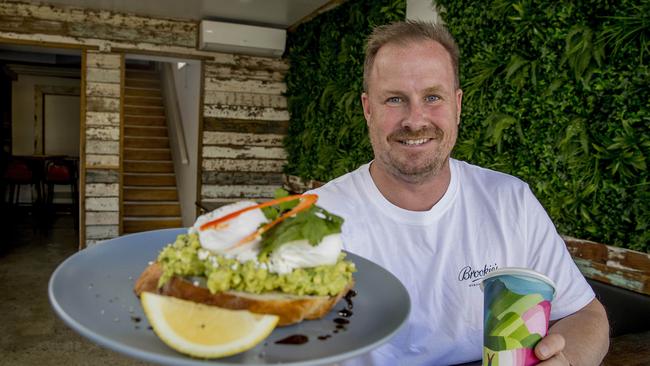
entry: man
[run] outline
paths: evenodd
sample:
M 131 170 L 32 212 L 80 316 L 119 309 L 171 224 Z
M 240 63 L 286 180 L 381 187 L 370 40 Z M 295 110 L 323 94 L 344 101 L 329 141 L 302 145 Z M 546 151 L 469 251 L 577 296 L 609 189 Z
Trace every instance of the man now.
M 421 22 L 400 22 L 377 28 L 368 40 L 364 70 L 364 92 L 361 97 L 375 158 L 372 162 L 330 182 L 313 192 L 319 194 L 319 205 L 345 218 L 343 240 L 347 250 L 376 262 L 397 276 L 409 291 L 412 309 L 408 323 L 389 343 L 355 361 L 360 365 L 445 365 L 482 359 L 483 295 L 478 284 L 487 273 L 501 267 L 526 267 L 545 274 L 555 280 L 557 290 L 551 313 L 552 325 L 547 336 L 536 345 L 535 352 L 544 365 L 598 365 L 608 349 L 608 323 L 604 309 L 576 267 L 548 216 L 525 183 L 514 177 L 449 158 L 456 141 L 461 112 L 462 92 L 459 86 L 457 45 L 445 28 Z

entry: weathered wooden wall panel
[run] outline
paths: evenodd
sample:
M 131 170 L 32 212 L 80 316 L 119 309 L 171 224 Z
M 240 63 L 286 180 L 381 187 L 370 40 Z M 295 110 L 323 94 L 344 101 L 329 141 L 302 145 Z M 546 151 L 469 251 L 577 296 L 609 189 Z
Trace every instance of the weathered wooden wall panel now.
M 121 124 L 120 117 L 122 61 L 120 53 L 131 52 L 181 56 L 211 60 L 205 62 L 203 86 L 203 146 L 200 152 L 202 162 L 200 198 L 212 202 L 230 202 L 242 195 L 250 195 L 261 199 L 270 198 L 274 189 L 282 185 L 281 178 L 286 155 L 281 144 L 289 125 L 284 76 L 290 65 L 284 60 L 196 50 L 198 31 L 198 22 L 148 18 L 134 15 L 30 3 L 0 2 L 0 39 L 24 43 L 76 46 L 87 49 L 83 96 L 85 101 L 84 159 L 85 177 L 85 206 L 88 211 L 85 220 L 86 240 L 91 243 L 117 235 L 119 230 L 119 194 L 115 196 L 115 187 L 119 187 Z
M 119 202 L 117 197 L 87 197 L 86 200 L 85 208 L 87 211 L 102 212 L 113 212 L 119 210 Z
M 109 183 L 114 180 L 114 176 L 119 173 L 116 171 L 103 171 L 88 169 L 86 176 L 85 205 L 85 244 L 88 246 L 119 235 L 119 183 Z M 98 181 L 107 181 L 105 182 L 96 182 Z
M 98 242 L 111 238 L 117 237 L 119 234 L 119 225 L 88 225 L 86 229 L 86 237 L 88 245 L 96 244 Z
M 268 185 L 218 185 L 220 186 L 212 185 L 204 185 L 201 194 L 207 199 L 234 198 L 265 198 L 272 197 L 274 192 L 277 187 Z
M 90 245 L 119 235 L 119 208 L 120 184 L 119 184 L 121 124 L 120 117 L 121 102 L 120 97 L 122 78 L 122 56 L 118 54 L 93 51 L 87 51 L 86 62 L 90 67 L 86 67 L 85 108 L 85 166 L 86 170 L 85 179 L 85 233 L 86 245 Z
M 130 14 L 123 14 L 78 8 L 34 4 L 1 2 L 0 7 L 0 32 L 11 32 L 32 34 L 36 33 L 67 36 L 79 39 L 97 39 L 132 42 L 135 40 L 156 45 L 163 45 L 185 47 L 195 47 L 197 40 L 198 23 L 193 21 L 185 21 L 147 18 Z M 89 66 L 97 64 L 89 63 Z
M 120 76 L 120 72 L 119 67 L 116 69 L 107 69 L 103 68 L 87 67 L 87 77 L 86 81 L 90 83 L 114 83 L 116 79 L 119 80 Z
M 226 172 L 204 171 L 202 174 L 202 183 L 208 185 L 244 185 L 248 184 L 257 185 L 266 185 L 279 186 L 283 184 L 285 175 L 278 172 Z
M 86 111 L 86 126 L 103 126 L 107 125 L 114 126 L 120 126 L 120 114 L 117 112 L 98 112 Z
M 262 80 L 271 81 L 282 81 L 284 78 L 284 74 L 282 71 L 278 71 L 266 69 L 234 68 L 230 65 L 222 65 L 216 64 L 209 70 L 207 70 L 205 76 L 210 77 L 215 77 L 221 79 L 237 78 L 242 79 Z
M 115 183 L 119 182 L 119 172 L 115 170 L 86 170 L 86 183 Z
M 568 237 L 563 237 L 567 247 L 578 267 L 585 277 L 629 290 L 650 295 L 650 254 L 627 249 L 610 246 L 604 244 Z
M 101 66 L 103 67 L 86 67 L 86 81 L 92 88 L 85 87 L 86 96 L 85 100 L 86 106 L 85 122 L 86 128 L 85 132 L 86 148 L 86 167 L 100 167 L 110 169 L 119 169 L 119 147 L 120 133 L 119 120 L 120 104 L 119 93 L 117 98 L 113 95 L 107 96 L 103 95 L 89 94 L 95 90 L 120 90 L 121 80 L 121 54 L 109 54 L 92 51 L 87 51 L 87 64 Z
M 120 130 L 119 126 L 94 126 L 86 128 L 86 136 L 89 140 L 110 141 L 118 141 L 120 134 Z
M 235 132 L 224 132 L 206 131 L 203 135 L 203 143 L 207 145 L 214 145 L 218 144 L 227 145 L 248 145 L 261 146 L 282 147 L 283 143 L 284 135 L 276 134 L 243 133 Z
M 281 109 L 243 105 L 237 105 L 215 104 L 210 105 L 206 104 L 204 107 L 204 116 L 228 119 L 230 118 L 251 119 L 278 121 L 285 121 L 289 119 L 289 112 L 285 109 Z
M 119 225 L 119 212 L 86 212 L 86 224 L 94 226 L 101 225 L 109 225 L 114 226 Z
M 86 153 L 88 154 L 109 155 L 113 156 L 120 153 L 119 142 L 115 141 L 89 141 L 86 145 Z
M 205 90 L 208 91 L 237 92 L 248 93 L 254 93 L 273 94 L 280 95 L 286 91 L 286 84 L 283 82 L 259 80 L 235 79 L 233 78 L 225 79 L 214 77 L 206 77 Z
M 268 159 L 216 159 L 204 158 L 202 164 L 202 169 L 207 172 L 229 172 L 233 173 L 244 172 L 282 172 L 286 161 L 282 160 Z
M 119 183 L 86 183 L 86 192 L 87 196 L 92 197 L 119 197 Z
M 101 96 L 87 96 L 86 101 L 86 111 L 91 112 L 101 112 L 114 113 L 120 111 L 120 99 L 111 97 Z M 119 79 L 119 73 L 118 76 Z
M 86 95 L 93 97 L 98 96 L 110 97 L 119 98 L 120 96 L 120 90 L 119 85 L 113 84 L 100 83 L 92 82 L 88 82 L 86 85 Z
M 250 146 L 235 146 L 231 147 L 215 146 L 204 146 L 203 155 L 206 158 L 232 158 L 236 159 L 249 158 L 274 159 L 286 159 L 286 153 L 284 149 L 280 147 Z
M 237 198 L 252 198 L 262 200 L 272 198 L 275 190 L 282 185 L 281 173 L 286 162 L 286 152 L 283 147 L 282 142 L 288 128 L 289 115 L 286 98 L 283 94 L 286 90 L 286 85 L 282 79 L 289 65 L 279 60 L 260 60 L 241 56 L 236 58 L 221 57 L 213 62 L 206 62 L 204 77 L 204 90 L 203 109 L 204 121 L 203 130 L 201 200 L 215 207 Z
M 219 54 L 214 54 L 213 60 L 214 61 L 207 65 L 206 72 L 207 77 L 217 69 L 224 66 L 229 67 L 234 70 L 239 70 L 239 72 L 246 73 L 256 72 L 261 70 L 273 73 L 276 72 L 281 73 L 283 76 L 289 68 L 289 64 L 286 60 L 274 58 L 254 57 L 232 54 L 217 53 Z M 283 80 L 282 76 L 279 80 Z
M 110 57 L 110 54 L 103 58 L 100 54 L 86 61 L 86 68 L 112 69 L 119 69 L 121 65 L 121 60 L 114 57 Z M 119 97 L 119 92 L 118 95 Z
M 210 104 L 235 105 L 246 106 L 268 107 L 286 109 L 287 105 L 286 97 L 279 95 L 249 93 L 227 92 L 208 90 L 205 94 L 205 103 Z
M 250 134 L 274 134 L 287 135 L 288 129 L 289 121 L 276 121 L 236 119 L 228 119 L 208 117 L 204 116 L 204 131 L 235 132 L 240 132 Z

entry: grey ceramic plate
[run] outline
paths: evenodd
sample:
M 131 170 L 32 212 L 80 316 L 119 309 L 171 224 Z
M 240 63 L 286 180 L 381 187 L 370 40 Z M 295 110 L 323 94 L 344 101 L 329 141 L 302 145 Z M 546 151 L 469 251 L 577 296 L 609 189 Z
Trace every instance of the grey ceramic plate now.
M 249 351 L 225 358 L 210 360 L 199 360 L 184 356 L 167 347 L 151 330 L 138 299 L 132 292 L 133 283 L 150 261 L 155 260 L 160 249 L 168 243 L 173 242 L 178 234 L 185 233 L 187 229 L 166 229 L 123 236 L 83 250 L 66 259 L 52 274 L 49 284 L 49 299 L 56 313 L 72 328 L 95 343 L 135 358 L 166 365 L 249 365 L 284 364 L 297 366 L 330 364 L 365 353 L 387 341 L 406 322 L 410 309 L 410 301 L 407 291 L 394 276 L 374 263 L 350 253 L 347 258 L 356 264 L 358 270 L 355 275 L 357 296 L 353 298 L 353 314 L 345 328 L 335 333 L 337 312 L 347 306 L 343 300 L 323 319 L 303 322 L 297 325 L 275 329 L 267 339 Z M 301 345 L 281 345 L 274 342 L 294 334 L 306 335 L 310 341 Z

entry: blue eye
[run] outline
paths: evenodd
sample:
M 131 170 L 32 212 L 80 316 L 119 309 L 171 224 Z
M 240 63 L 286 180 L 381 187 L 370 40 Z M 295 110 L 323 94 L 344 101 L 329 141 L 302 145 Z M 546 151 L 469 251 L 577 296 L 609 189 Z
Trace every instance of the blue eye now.
M 426 102 L 434 102 L 440 99 L 438 96 L 434 95 L 430 95 L 425 98 Z
M 402 98 L 400 97 L 391 97 L 387 99 L 386 102 L 392 104 L 397 104 L 401 102 L 402 100 Z

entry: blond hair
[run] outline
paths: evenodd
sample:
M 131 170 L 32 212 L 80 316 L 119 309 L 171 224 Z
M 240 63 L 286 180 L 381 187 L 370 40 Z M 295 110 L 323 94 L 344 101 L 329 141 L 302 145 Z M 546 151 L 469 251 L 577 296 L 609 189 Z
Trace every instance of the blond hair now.
M 406 20 L 392 23 L 376 27 L 368 38 L 365 51 L 365 56 L 363 78 L 363 87 L 364 91 L 368 92 L 368 82 L 371 70 L 378 52 L 381 47 L 387 44 L 392 43 L 404 45 L 411 42 L 431 40 L 439 43 L 446 49 L 450 56 L 454 71 L 455 87 L 459 88 L 459 51 L 457 43 L 444 25 L 421 21 L 413 20 Z

